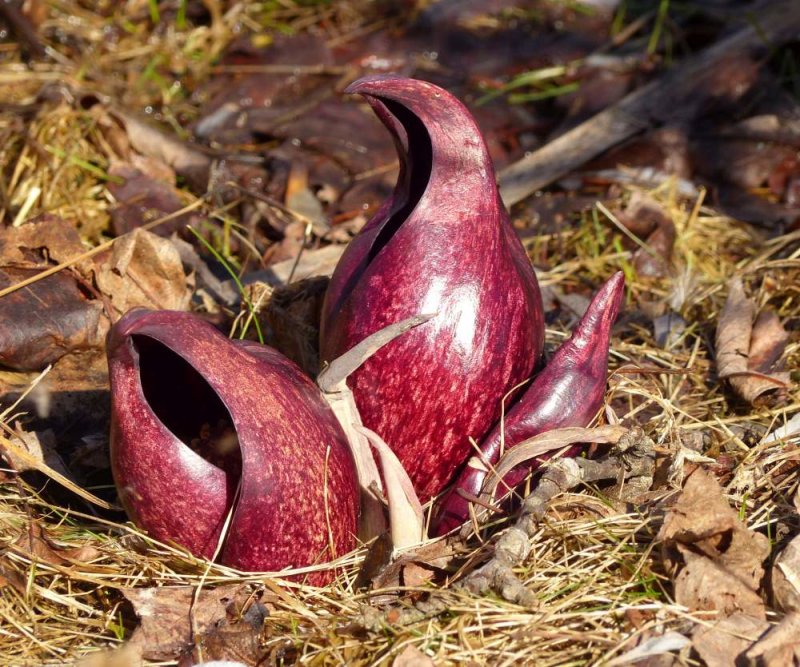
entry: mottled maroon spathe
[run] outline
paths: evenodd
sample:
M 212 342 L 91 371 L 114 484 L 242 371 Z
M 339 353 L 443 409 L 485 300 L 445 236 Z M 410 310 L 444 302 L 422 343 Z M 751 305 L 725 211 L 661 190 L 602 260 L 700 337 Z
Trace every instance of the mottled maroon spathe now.
M 178 543 L 200 557 L 212 558 L 224 522 L 235 499 L 236 504 L 220 556 L 221 563 L 246 571 L 272 571 L 326 562 L 355 548 L 359 499 L 355 468 L 345 436 L 317 387 L 294 364 L 273 349 L 255 343 L 231 341 L 197 316 L 183 312 L 135 310 L 124 316 L 111 330 L 108 346 L 112 404 L 111 462 L 121 501 L 134 522 L 158 540 Z M 183 441 L 194 437 L 195 424 L 214 421 L 226 410 L 235 432 L 228 451 L 210 453 L 220 459 L 214 464 Z M 312 574 L 311 583 L 326 583 L 333 574 L 329 571 Z M 148 400 L 148 394 L 161 405 L 161 419 Z M 183 440 L 163 422 L 167 421 L 176 432 L 188 429 Z M 238 500 L 234 495 L 241 479 Z
M 377 330 L 411 316 L 436 312 L 437 316 L 384 347 L 349 378 L 364 424 L 378 433 L 398 455 L 423 502 L 441 490 L 472 451 L 469 436 L 480 440 L 498 419 L 504 394 L 530 375 L 541 354 L 543 339 L 542 303 L 535 275 L 498 195 L 493 167 L 481 134 L 468 110 L 449 93 L 430 83 L 393 76 L 364 77 L 346 90 L 363 95 L 394 137 L 401 164 L 399 179 L 393 195 L 351 242 L 334 272 L 324 303 L 321 340 L 321 358 L 329 362 Z

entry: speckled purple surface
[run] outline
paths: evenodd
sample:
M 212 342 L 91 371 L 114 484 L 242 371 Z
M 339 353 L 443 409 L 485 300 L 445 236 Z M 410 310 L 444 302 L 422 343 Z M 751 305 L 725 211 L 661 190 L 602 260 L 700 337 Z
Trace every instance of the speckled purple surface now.
M 226 565 L 249 571 L 269 571 L 327 561 L 331 558 L 329 543 L 340 556 L 354 547 L 358 513 L 358 494 L 354 464 L 342 431 L 316 386 L 291 362 L 272 349 L 253 343 L 234 343 L 199 318 L 188 313 L 137 310 L 127 314 L 112 329 L 108 346 L 112 401 L 111 462 L 121 501 L 133 520 L 155 538 L 180 544 L 199 556 L 212 557 L 238 482 L 191 450 L 162 423 L 146 400 L 142 385 L 137 340 L 154 339 L 189 363 L 204 379 L 222 401 L 237 431 L 241 456 L 241 490 L 220 558 Z M 331 575 L 324 572 L 311 577 L 312 582 L 322 583 Z M 175 387 L 176 402 L 182 387 Z
M 401 172 L 395 192 L 349 246 L 334 272 L 323 310 L 321 350 L 323 360 L 333 360 L 374 331 L 413 315 L 435 312 L 439 315 L 387 345 L 352 375 L 349 382 L 365 425 L 377 432 L 394 450 L 410 475 L 422 502 L 440 491 L 471 452 L 468 437 L 480 439 L 499 417 L 502 396 L 530 374 L 542 351 L 543 321 L 541 298 L 533 270 L 499 200 L 493 167 L 478 128 L 465 107 L 449 93 L 429 83 L 391 76 L 363 78 L 350 86 L 348 92 L 362 94 L 394 136 L 401 162 Z
M 485 461 L 495 465 L 500 456 L 502 443 L 508 449 L 535 435 L 558 428 L 588 425 L 603 403 L 607 378 L 610 331 L 619 311 L 624 289 L 624 275 L 618 271 L 598 291 L 570 337 L 557 350 L 543 371 L 537 376 L 504 418 L 504 444 L 502 440 L 501 426 L 498 422 L 480 446 Z M 480 495 L 487 473 L 467 465 L 463 470 L 453 487 L 442 499 L 432 525 L 432 534 L 442 535 L 463 523 L 469 516 L 469 501 L 456 492 L 460 488 L 474 496 Z M 503 480 L 508 490 L 514 488 L 527 474 L 536 469 L 547 456 L 542 457 L 514 468 Z M 572 449 L 573 454 L 580 450 L 579 446 Z

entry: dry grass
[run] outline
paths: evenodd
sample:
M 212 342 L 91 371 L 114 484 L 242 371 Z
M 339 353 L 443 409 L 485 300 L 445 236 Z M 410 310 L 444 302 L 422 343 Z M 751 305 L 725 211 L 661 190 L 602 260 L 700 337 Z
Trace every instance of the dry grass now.
M 411 644 L 444 665 L 598 665 L 625 651 L 642 632 L 690 628 L 690 614 L 670 600 L 670 583 L 660 569 L 656 536 L 664 509 L 662 501 L 679 485 L 683 467 L 675 465 L 649 499 L 634 507 L 614 501 L 605 490 L 589 488 L 559 498 L 536 537 L 532 554 L 518 574 L 536 595 L 538 606 L 527 610 L 491 596 L 475 598 L 449 584 L 488 556 L 502 522 L 469 539 L 448 577 L 418 588 L 363 592 L 352 588 L 366 550 L 342 558 L 340 577 L 325 590 L 260 575 L 245 575 L 199 561 L 176 549 L 154 543 L 129 524 L 106 520 L 85 505 L 66 506 L 55 502 L 47 486 L 43 491 L 8 472 L 0 485 L 0 665 L 64 664 L 87 652 L 120 645 L 131 633 L 136 621 L 120 590 L 132 587 L 204 586 L 245 582 L 262 591 L 269 610 L 261 637 L 268 664 L 386 664 Z M 780 442 L 765 444 L 761 437 L 800 409 L 800 393 L 795 388 L 778 408 L 750 408 L 739 403 L 715 378 L 712 349 L 716 319 L 724 300 L 726 279 L 738 272 L 755 291 L 760 304 L 772 306 L 786 322 L 800 319 L 800 232 L 770 239 L 748 226 L 723 217 L 700 201 L 686 201 L 668 184 L 648 194 L 661 204 L 678 229 L 673 278 L 654 280 L 636 276 L 618 227 L 598 208 L 559 232 L 531 241 L 530 256 L 548 259 L 540 283 L 581 292 L 623 266 L 628 277 L 626 316 L 615 331 L 607 406 L 619 419 L 642 423 L 667 463 L 682 454 L 681 445 L 697 435 L 716 466 L 731 501 L 748 524 L 776 539 L 799 524 L 790 500 L 798 485 L 797 447 Z M 323 30 L 333 43 L 343 43 L 374 27 L 353 4 L 234 3 L 215 12 L 212 26 L 182 31 L 171 26 L 155 32 L 147 21 L 132 22 L 115 41 L 102 39 L 112 21 L 81 3 L 55 1 L 46 28 L 65 42 L 84 45 L 53 63 L 26 68 L 15 53 L 4 52 L 0 70 L 0 93 L 7 108 L 0 110 L 0 221 L 10 225 L 24 206 L 26 216 L 51 211 L 75 222 L 88 244 L 100 242 L 108 225 L 107 169 L 112 155 L 91 114 L 62 98 L 38 104 L 42 88 L 67 81 L 74 90 L 101 90 L 122 107 L 150 111 L 179 134 L 198 109 L 185 88 L 158 73 L 164 58 L 188 85 L 207 77 L 215 58 L 241 27 Z M 642 301 L 675 311 L 687 322 L 683 332 L 666 348 L 657 345 L 640 309 Z M 18 544 L 39 525 L 56 548 L 81 549 L 79 558 L 32 553 Z M 795 335 L 787 348 L 788 367 L 798 368 L 800 346 Z M 546 334 L 551 348 L 568 334 L 561 325 Z M 629 188 L 607 207 L 617 212 L 633 191 Z M 109 11 L 147 13 L 148 2 Z

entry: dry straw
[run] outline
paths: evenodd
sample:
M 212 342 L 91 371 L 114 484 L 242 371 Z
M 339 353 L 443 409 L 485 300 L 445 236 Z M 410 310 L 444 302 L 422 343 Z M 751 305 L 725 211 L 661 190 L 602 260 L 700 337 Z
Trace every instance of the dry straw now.
M 628 276 L 627 314 L 615 330 L 607 415 L 639 422 L 655 441 L 664 466 L 656 490 L 633 505 L 615 501 L 612 488 L 587 488 L 557 498 L 534 539 L 531 555 L 516 573 L 536 598 L 536 605 L 525 609 L 492 596 L 473 596 L 450 585 L 488 558 L 507 518 L 468 538 L 448 574 L 432 583 L 367 592 L 353 589 L 366 549 L 340 557 L 341 574 L 328 588 L 318 589 L 263 575 L 245 575 L 202 562 L 177 549 L 152 542 L 125 521 L 113 521 L 87 503 L 59 504 L 52 480 L 42 487 L 7 470 L 0 472 L 0 659 L 2 665 L 65 664 L 90 651 L 121 645 L 137 624 L 121 589 L 202 585 L 204 590 L 244 581 L 260 592 L 269 612 L 259 639 L 268 664 L 363 665 L 386 664 L 412 644 L 441 665 L 598 665 L 626 651 L 643 632 L 691 629 L 691 614 L 673 603 L 654 540 L 664 511 L 662 501 L 681 483 L 682 462 L 698 456 L 692 447 L 701 444 L 722 478 L 730 501 L 749 525 L 773 536 L 798 522 L 790 500 L 798 485 L 797 445 L 762 438 L 800 409 L 800 395 L 793 389 L 782 407 L 750 409 L 738 404 L 715 377 L 711 345 L 727 278 L 736 271 L 749 284 L 762 286 L 758 303 L 768 302 L 785 321 L 800 318 L 798 232 L 765 241 L 758 230 L 720 216 L 700 199 L 686 200 L 669 181 L 646 194 L 661 206 L 678 230 L 671 279 L 640 279 L 631 268 L 631 252 L 613 219 L 636 189 L 627 186 L 615 200 L 526 243 L 544 286 L 561 294 L 585 293 L 621 266 Z M 167 83 L 145 75 L 154 59 L 169 57 L 186 78 L 205 76 L 237 27 L 259 27 L 263 3 L 233 3 L 227 11 L 208 1 L 214 20 L 209 28 L 154 32 L 136 23 L 111 46 L 101 40 L 108 20 L 77 2 L 59 0 L 43 29 L 97 48 L 85 61 L 57 60 L 27 70 L 20 60 L 0 64 L 0 82 L 7 105 L 0 109 L 0 163 L 3 224 L 11 224 L 20 205 L 31 216 L 49 211 L 75 221 L 90 247 L 97 247 L 106 228 L 111 200 L 106 188 L 111 152 L 89 114 L 66 98 L 43 103 L 37 97 L 46 83 L 67 82 L 74 88 L 98 87 L 125 108 L 147 108 L 173 96 L 165 122 L 181 131 L 177 117 L 191 118 L 196 110 Z M 306 7 L 280 2 L 271 20 L 298 28 L 323 25 L 334 43 L 347 43 L 379 24 L 365 22 L 355 2 Z M 685 323 L 666 347 L 656 342 L 650 320 L 642 315 L 642 302 L 679 314 Z M 546 334 L 550 350 L 567 335 L 569 321 L 558 321 Z M 787 349 L 788 366 L 796 369 L 800 355 L 795 337 Z

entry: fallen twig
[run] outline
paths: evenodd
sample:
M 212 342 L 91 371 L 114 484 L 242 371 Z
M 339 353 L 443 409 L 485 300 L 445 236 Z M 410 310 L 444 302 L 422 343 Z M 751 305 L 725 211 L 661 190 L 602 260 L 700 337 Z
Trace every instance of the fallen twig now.
M 794 0 L 781 0 L 764 7 L 751 24 L 675 67 L 656 80 L 634 91 L 618 102 L 508 167 L 499 174 L 501 194 L 505 205 L 511 206 L 567 173 L 579 167 L 602 152 L 640 132 L 680 117 L 684 120 L 719 91 L 712 83 L 726 59 L 759 50 L 773 49 L 785 41 L 795 39 L 800 29 L 800 12 L 796 11 Z M 748 21 L 756 17 L 748 13 Z
M 588 482 L 611 479 L 618 480 L 637 478 L 652 479 L 655 458 L 653 442 L 638 426 L 624 434 L 608 455 L 598 460 L 580 459 L 561 459 L 549 465 L 545 470 L 535 490 L 523 501 L 519 518 L 498 540 L 493 558 L 455 585 L 476 594 L 483 594 L 492 589 L 506 600 L 530 607 L 535 605 L 536 597 L 513 572 L 513 568 L 523 562 L 529 556 L 532 546 L 530 540 L 544 516 L 550 503 L 554 497 L 577 486 L 582 482 Z

